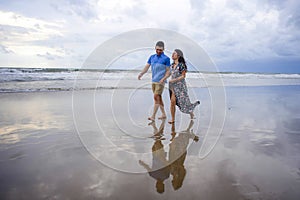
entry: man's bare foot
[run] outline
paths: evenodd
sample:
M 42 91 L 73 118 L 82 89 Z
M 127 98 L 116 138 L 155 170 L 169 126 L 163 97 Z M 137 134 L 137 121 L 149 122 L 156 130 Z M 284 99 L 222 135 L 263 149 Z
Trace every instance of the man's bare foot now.
M 157 118 L 160 120 L 166 119 L 166 116 L 165 115 L 161 115 L 163 116 Z
M 148 120 L 153 121 L 155 121 L 155 118 L 153 117 L 148 117 Z

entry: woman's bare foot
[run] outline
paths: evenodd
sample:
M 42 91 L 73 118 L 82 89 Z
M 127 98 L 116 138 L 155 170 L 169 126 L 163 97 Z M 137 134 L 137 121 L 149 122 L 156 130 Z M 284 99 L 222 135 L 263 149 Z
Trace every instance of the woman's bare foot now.
M 155 118 L 153 117 L 148 117 L 148 120 L 153 121 L 155 121 Z

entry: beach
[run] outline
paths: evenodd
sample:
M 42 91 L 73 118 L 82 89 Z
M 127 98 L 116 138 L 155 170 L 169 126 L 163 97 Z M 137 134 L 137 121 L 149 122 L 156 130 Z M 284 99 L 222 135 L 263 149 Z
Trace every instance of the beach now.
M 175 127 L 158 119 L 150 125 L 147 117 L 151 111 L 153 102 L 151 90 L 147 87 L 135 88 L 99 88 L 95 90 L 64 91 L 4 92 L 0 93 L 0 128 L 1 132 L 0 157 L 0 195 L 1 199 L 232 199 L 298 199 L 300 184 L 300 129 L 299 125 L 300 119 L 300 85 L 273 85 L 269 86 L 225 86 L 225 108 L 218 108 L 211 104 L 211 94 L 206 87 L 190 88 L 191 99 L 202 101 L 195 111 L 196 117 L 192 122 L 187 115 L 181 114 L 177 109 Z M 221 135 L 208 135 L 210 129 L 214 130 L 211 121 L 220 110 L 225 117 Z M 164 169 L 163 189 L 157 189 L 157 182 L 152 172 Z M 169 120 L 170 119 L 168 90 L 164 90 L 163 97 Z M 208 154 L 201 154 L 203 145 L 215 144 Z M 153 163 L 157 157 L 168 163 L 155 168 Z M 152 151 L 156 146 L 159 151 Z M 151 170 L 141 164 L 145 163 Z
M 155 1 L 46 0 L 40 1 L 10 0 L 1 1 L 0 12 L 0 200 L 189 200 L 300 200 L 300 13 L 300 0 L 276 1 L 217 0 Z

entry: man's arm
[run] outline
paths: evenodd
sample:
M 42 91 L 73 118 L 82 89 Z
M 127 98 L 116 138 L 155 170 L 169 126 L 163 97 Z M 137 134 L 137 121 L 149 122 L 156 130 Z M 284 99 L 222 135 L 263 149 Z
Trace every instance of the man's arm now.
M 166 71 L 165 75 L 160 81 L 161 84 L 163 84 L 167 78 L 171 75 L 170 71 L 170 67 L 166 67 Z
M 141 80 L 141 78 L 148 70 L 150 66 L 150 65 L 151 64 L 147 63 L 142 71 L 138 76 L 138 80 Z
M 144 162 L 141 160 L 139 160 L 139 164 L 145 168 L 148 172 L 152 171 L 152 169 L 148 166 L 150 165 L 148 165 Z

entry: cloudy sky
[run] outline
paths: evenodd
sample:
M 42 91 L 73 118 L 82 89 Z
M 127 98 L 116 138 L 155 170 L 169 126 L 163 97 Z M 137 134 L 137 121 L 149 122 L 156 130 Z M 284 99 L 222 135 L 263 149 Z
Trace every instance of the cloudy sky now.
M 0 66 L 29 67 L 80 67 L 91 52 L 103 42 L 123 32 L 144 28 L 157 28 L 175 31 L 186 36 L 199 44 L 213 60 L 221 71 L 240 71 L 300 73 L 300 0 L 294 0 L 212 0 L 163 0 L 68 0 L 55 1 L 51 0 L 0 0 Z

